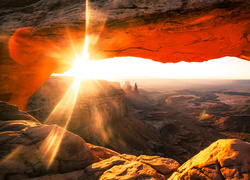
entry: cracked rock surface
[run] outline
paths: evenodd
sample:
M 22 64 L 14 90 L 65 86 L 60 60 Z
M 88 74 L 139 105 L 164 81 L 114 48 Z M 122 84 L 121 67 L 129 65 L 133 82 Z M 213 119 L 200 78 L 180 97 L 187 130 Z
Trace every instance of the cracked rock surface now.
M 5 120 L 0 120 L 0 179 L 6 179 L 17 180 L 21 179 L 40 180 L 67 180 L 90 179 L 96 180 L 101 179 L 160 179 L 178 180 L 181 179 L 193 179 L 206 180 L 213 179 L 217 180 L 224 179 L 249 179 L 250 171 L 249 167 L 250 161 L 250 144 L 236 139 L 218 140 L 179 167 L 179 163 L 172 159 L 155 156 L 150 156 L 142 155 L 138 157 L 133 155 L 125 154 L 120 154 L 109 149 L 86 143 L 83 139 L 76 135 L 55 125 L 45 125 L 31 118 L 23 120 L 7 118 L 5 116 Z M 9 104 L 0 102 L 0 113 L 12 111 L 14 115 L 22 112 L 20 117 L 28 117 L 27 113 L 23 116 L 23 112 L 19 111 L 17 107 Z M 56 145 L 60 141 L 60 148 Z
M 100 160 L 92 153 L 84 140 L 78 136 L 63 129 L 55 125 L 44 125 L 33 119 L 27 120 L 20 120 L 6 119 L 2 120 L 0 115 L 0 179 L 21 179 L 39 176 L 47 174 L 63 173 L 82 169 L 91 164 Z M 14 109 L 12 108 L 16 106 L 7 105 L 0 109 L 1 113 Z M 58 148 L 57 145 L 61 147 L 56 151 L 54 151 Z
M 211 179 L 219 180 L 230 179 L 250 179 L 250 172 L 250 143 L 245 142 L 235 139 L 224 139 L 216 141 L 207 148 L 201 151 L 195 156 L 182 165 L 169 179 L 171 180 L 198 179 L 210 180 Z

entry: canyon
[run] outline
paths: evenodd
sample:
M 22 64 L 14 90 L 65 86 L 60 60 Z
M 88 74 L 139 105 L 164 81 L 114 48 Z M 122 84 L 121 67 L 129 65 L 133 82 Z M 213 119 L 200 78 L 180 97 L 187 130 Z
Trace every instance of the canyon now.
M 73 78 L 67 77 L 52 77 L 30 98 L 27 111 L 34 116 L 19 110 L 17 106 L 4 102 L 0 102 L 0 144 L 1 148 L 0 175 L 1 179 L 28 179 L 32 180 L 55 179 L 167 179 L 249 179 L 249 152 L 250 148 L 248 128 L 242 133 L 243 124 L 238 124 L 240 132 L 236 129 L 224 129 L 213 127 L 213 122 L 217 122 L 217 119 L 200 118 L 197 102 L 208 104 L 209 115 L 216 117 L 233 115 L 234 113 L 249 117 L 249 102 L 248 85 L 239 90 L 234 89 L 219 91 L 219 87 L 233 87 L 233 85 L 218 85 L 205 92 L 199 92 L 199 86 L 191 90 L 167 89 L 164 94 L 161 87 L 160 92 L 141 89 L 140 83 L 136 86 L 137 91 L 129 91 L 126 95 L 119 85 L 113 82 L 88 80 L 83 81 L 75 106 L 68 129 L 76 134 L 70 132 L 59 126 L 64 117 L 58 122 L 56 117 L 52 122 L 47 121 L 46 116 L 52 112 L 53 108 L 72 82 Z M 92 109 L 96 107 L 100 113 L 106 110 L 102 126 L 104 131 L 109 129 L 115 137 L 109 136 L 109 140 L 103 144 L 104 138 L 99 127 L 95 127 L 85 135 L 86 128 L 93 126 L 87 123 L 99 121 L 90 115 L 97 113 Z M 228 99 L 224 96 L 238 96 L 237 100 L 233 100 L 230 105 L 223 105 L 220 101 L 224 102 Z M 221 124 L 220 127 L 235 127 L 234 124 Z M 246 104 L 242 106 L 233 106 L 234 103 L 242 104 L 243 100 Z M 194 115 L 183 119 L 187 112 Z M 60 147 L 54 156 L 55 150 L 59 141 Z M 217 97 L 212 96 L 210 92 L 217 93 Z M 186 103 L 194 106 L 186 108 Z M 211 105 L 211 101 L 219 105 Z M 139 109 L 148 113 L 140 113 Z M 191 94 L 196 94 L 196 97 L 191 97 Z M 35 117 L 40 118 L 41 124 Z M 216 140 L 223 137 L 228 139 Z M 164 109 L 165 113 L 158 112 Z M 133 118 L 132 114 L 140 119 Z M 134 94 L 139 98 L 133 98 Z M 50 139 L 54 139 L 52 145 Z M 219 101 L 214 99 L 220 97 Z M 205 89 L 203 84 L 201 89 Z M 227 132 L 232 136 L 227 136 Z M 92 138 L 88 138 L 91 133 Z M 123 143 L 118 141 L 122 139 Z M 117 104 L 111 103 L 115 101 Z M 151 140 L 151 144 L 147 143 Z M 159 150 L 159 142 L 161 145 Z
M 132 56 L 146 58 L 161 62 L 201 61 L 228 56 L 238 57 L 249 60 L 249 54 L 249 1 L 239 0 L 232 0 L 228 1 L 220 0 L 210 1 L 206 0 L 168 1 L 170 2 L 160 1 L 89 1 L 88 29 L 86 29 L 85 1 L 81 0 L 67 1 L 58 1 L 28 0 L 24 2 L 17 2 L 9 0 L 0 2 L 0 36 L 1 40 L 0 47 L 0 68 L 1 74 L 0 99 L 17 105 L 25 111 L 29 97 L 45 83 L 52 73 L 62 73 L 69 69 L 77 54 L 81 54 L 84 46 L 85 32 L 88 32 L 89 42 L 89 55 L 92 60 L 123 56 Z
M 137 92 L 125 93 L 117 83 L 90 80 L 82 82 L 74 106 L 61 106 L 69 112 L 73 107 L 71 116 L 56 108 L 58 115 L 52 112 L 64 95 L 73 80 L 69 78 L 50 76 L 54 73 L 62 73 L 70 69 L 78 56 L 82 54 L 84 43 L 88 39 L 89 60 L 98 60 L 115 57 L 128 56 L 147 58 L 163 63 L 184 61 L 191 62 L 200 62 L 215 58 L 231 56 L 249 60 L 250 50 L 250 5 L 248 0 L 210 0 L 142 1 L 100 0 L 87 2 L 82 0 L 27 0 L 23 1 L 5 0 L 0 2 L 0 152 L 0 179 L 31 179 L 35 180 L 48 179 L 205 179 L 250 179 L 249 113 L 249 91 L 238 91 L 230 89 L 208 90 L 208 91 L 184 89 L 172 91 L 150 91 L 140 88 L 139 82 Z M 236 106 L 235 102 L 244 103 Z M 206 111 L 202 111 L 206 104 Z M 228 101 L 229 96 L 234 98 Z
M 76 102 L 75 102 L 70 121 L 67 126 L 67 130 L 77 134 L 85 140 L 94 144 L 112 149 L 121 153 L 146 154 L 152 155 L 158 153 L 154 151 L 154 146 L 160 143 L 157 130 L 151 126 L 143 123 L 129 114 L 125 100 L 125 93 L 120 87 L 120 83 L 109 82 L 102 80 L 82 80 L 78 93 Z M 29 100 L 27 108 L 27 112 L 38 119 L 42 122 L 48 124 L 56 124 L 62 127 L 64 127 L 67 114 L 60 114 L 60 109 L 53 118 L 48 118 L 69 87 L 72 83 L 74 78 L 68 77 L 52 76 Z M 56 118 L 59 113 L 60 118 Z M 63 106 L 68 106 L 67 104 L 63 104 Z

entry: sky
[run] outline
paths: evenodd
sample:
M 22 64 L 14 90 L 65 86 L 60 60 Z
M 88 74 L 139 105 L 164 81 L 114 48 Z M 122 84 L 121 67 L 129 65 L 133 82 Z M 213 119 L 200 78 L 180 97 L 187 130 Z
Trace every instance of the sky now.
M 189 62 L 170 63 L 166 63 L 156 62 L 152 60 L 133 57 L 121 57 L 117 58 L 106 59 L 102 60 L 90 61 L 87 60 L 80 64 L 76 64 L 73 68 L 61 75 L 70 76 L 76 76 L 84 78 L 95 79 L 104 79 L 108 80 L 125 79 L 153 78 L 174 79 L 250 79 L 250 61 L 245 60 L 233 57 L 226 57 L 218 59 L 215 59 L 203 62 L 195 62 L 187 63 Z

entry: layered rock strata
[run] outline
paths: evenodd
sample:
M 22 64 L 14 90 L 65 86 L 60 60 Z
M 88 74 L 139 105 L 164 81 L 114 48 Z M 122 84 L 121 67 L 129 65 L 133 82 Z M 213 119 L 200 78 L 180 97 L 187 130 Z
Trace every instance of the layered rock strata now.
M 250 152 L 250 144 L 236 139 L 218 140 L 179 167 L 179 163 L 172 159 L 155 156 L 148 156 L 142 155 L 138 157 L 133 155 L 125 154 L 120 154 L 109 149 L 88 144 L 78 136 L 64 129 L 54 125 L 45 125 L 40 123 L 34 119 L 21 120 L 24 113 L 20 117 L 16 106 L 0 102 L 0 113 L 11 111 L 17 116 L 16 120 L 12 120 L 12 117 L 0 121 L 0 179 L 15 179 L 44 180 L 49 179 L 53 180 L 60 179 L 64 180 L 81 179 L 170 179 L 203 179 L 207 180 L 214 179 L 249 179 L 250 173 L 249 167 L 250 161 L 249 150 Z M 60 148 L 56 147 L 58 140 L 60 143 Z M 25 117 L 31 116 L 27 113 Z M 53 156 L 53 161 L 50 160 Z
M 85 11 L 86 7 L 83 0 L 66 1 L 30 0 L 19 2 L 8 0 L 0 3 L 0 69 L 1 73 L 0 100 L 16 104 L 25 111 L 28 99 L 49 77 L 53 73 L 63 72 L 70 68 L 73 61 L 77 57 L 76 53 L 81 54 L 84 45 L 85 31 L 88 35 L 90 59 L 101 59 L 122 56 L 132 56 L 152 59 L 159 62 L 201 61 L 228 56 L 232 56 L 249 59 L 250 46 L 249 23 L 250 16 L 249 1 L 239 0 L 217 0 L 211 1 L 207 0 L 149 1 L 93 1 L 89 2 L 88 20 L 86 21 Z M 88 21 L 88 31 L 84 28 Z
M 127 109 L 124 91 L 115 83 L 102 80 L 83 80 L 80 85 L 76 101 L 73 105 L 65 103 L 61 103 L 58 107 L 57 103 L 60 102 L 72 82 L 73 82 L 74 78 L 59 77 L 51 77 L 30 99 L 28 105 L 28 112 L 42 122 L 49 124 L 56 124 L 64 128 L 67 123 L 67 129 L 72 132 L 77 134 L 88 142 L 98 145 L 108 147 L 121 153 L 132 153 L 137 154 L 142 152 L 151 155 L 156 153 L 154 144 L 159 144 L 162 146 L 156 129 L 151 126 L 146 124 L 130 115 Z M 71 108 L 73 106 L 69 122 L 67 122 L 68 113 L 63 111 L 63 110 Z M 68 102 L 73 99 L 71 96 L 66 98 L 64 102 Z M 72 93 L 76 92 L 74 88 Z

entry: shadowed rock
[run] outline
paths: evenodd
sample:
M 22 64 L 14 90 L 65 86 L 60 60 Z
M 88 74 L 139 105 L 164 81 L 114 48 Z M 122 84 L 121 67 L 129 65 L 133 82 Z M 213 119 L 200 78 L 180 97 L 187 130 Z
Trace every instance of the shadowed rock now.
M 23 120 L 27 120 L 35 122 L 40 122 L 34 118 L 34 117 L 27 113 L 19 110 L 19 108 L 15 105 L 9 104 L 5 102 L 0 101 L 0 120 L 4 121 L 15 120 L 19 120 L 19 119 Z
M 48 174 L 63 173 L 82 169 L 91 164 L 99 160 L 90 150 L 85 141 L 78 136 L 67 131 L 66 130 L 55 125 L 43 125 L 33 118 L 26 120 L 19 120 L 18 117 L 21 118 L 24 116 L 16 116 L 18 120 L 0 120 L 0 179 L 22 179 L 30 177 L 34 177 Z M 4 109 L 7 111 L 15 106 L 6 104 Z M 17 108 L 14 108 L 17 115 Z M 28 116 L 27 112 L 25 116 Z

